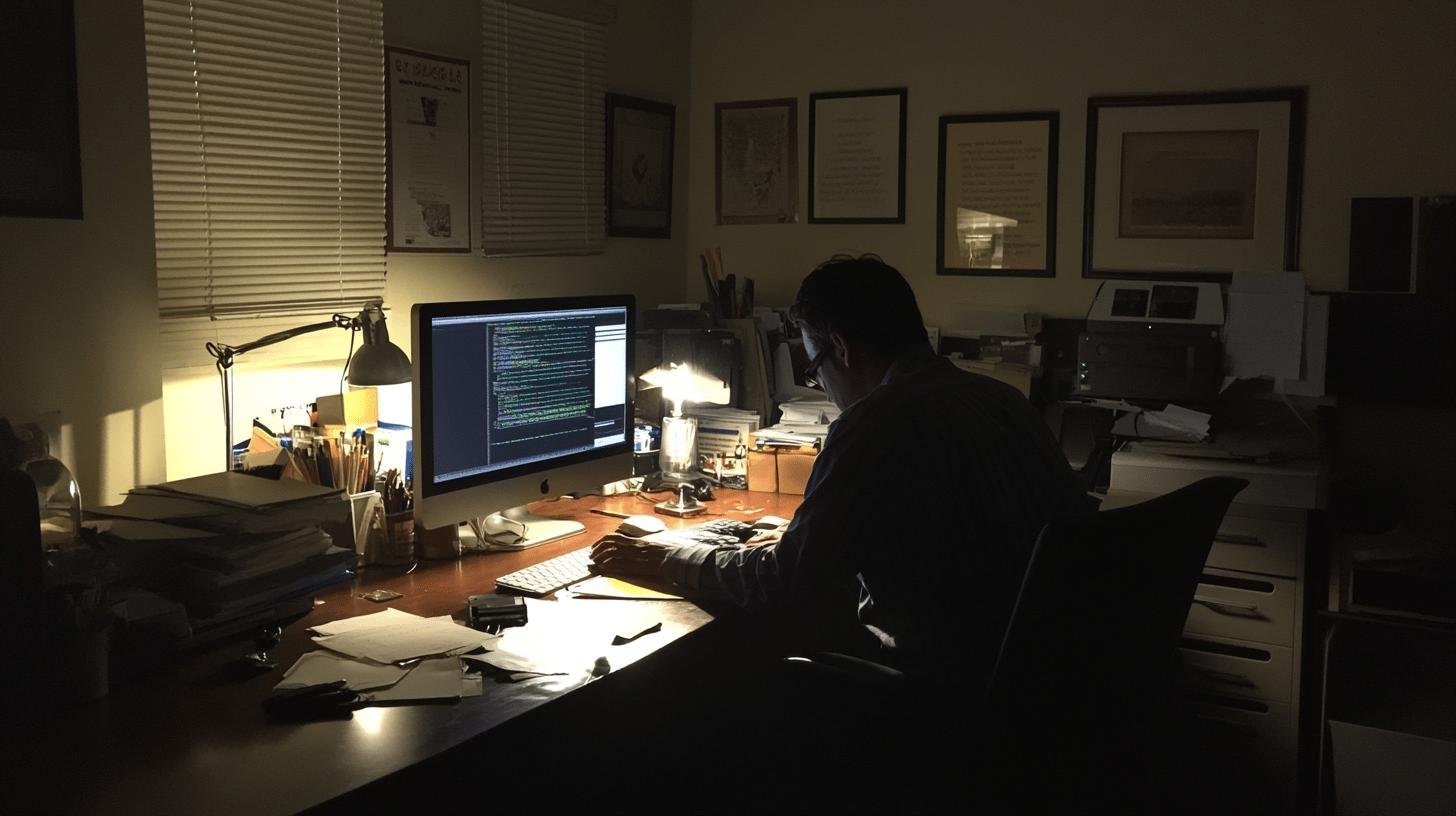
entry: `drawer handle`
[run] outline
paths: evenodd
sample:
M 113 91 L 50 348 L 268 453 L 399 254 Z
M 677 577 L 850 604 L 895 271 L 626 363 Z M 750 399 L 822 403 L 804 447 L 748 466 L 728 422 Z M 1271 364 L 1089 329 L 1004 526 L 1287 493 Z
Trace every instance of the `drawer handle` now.
M 1212 682 L 1247 688 L 1257 688 L 1256 684 L 1249 678 L 1242 674 L 1217 670 L 1199 666 L 1194 668 L 1197 672 Z
M 1202 596 L 1194 596 L 1193 602 L 1203 605 L 1215 613 L 1230 616 L 1265 620 L 1269 619 L 1259 610 L 1258 605 L 1246 605 L 1229 603 Z
M 1256 547 L 1268 547 L 1258 536 L 1227 533 L 1216 533 L 1213 541 L 1229 544 Z
M 1249 724 L 1223 718 L 1199 714 L 1194 716 L 1198 719 L 1218 727 L 1228 732 L 1247 738 L 1253 739 L 1258 737 L 1258 731 Z

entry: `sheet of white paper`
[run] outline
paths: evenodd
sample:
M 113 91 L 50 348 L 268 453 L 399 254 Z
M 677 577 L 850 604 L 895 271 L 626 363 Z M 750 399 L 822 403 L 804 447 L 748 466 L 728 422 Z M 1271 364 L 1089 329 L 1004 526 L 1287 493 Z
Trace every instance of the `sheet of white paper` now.
M 539 663 L 526 656 L 507 651 L 491 651 L 483 654 L 464 655 L 461 659 L 471 662 L 490 666 L 508 672 L 517 672 L 539 674 L 553 673 L 558 670 Z
M 1314 397 L 1324 396 L 1330 309 L 1330 295 L 1310 295 L 1306 301 L 1303 367 L 1301 378 L 1295 381 L 1283 380 L 1276 382 L 1275 388 L 1287 394 Z
M 420 661 L 405 677 L 389 688 L 376 690 L 363 695 L 369 702 L 393 702 L 458 699 L 462 694 L 464 676 L 459 657 L 443 657 Z
M 462 648 L 478 646 L 488 639 L 484 634 L 456 623 L 437 620 L 418 619 L 414 621 L 387 626 L 376 626 L 313 639 L 316 644 L 334 651 L 355 657 L 362 657 L 385 663 L 397 662 L 422 657 L 443 655 Z
M 343 619 L 313 627 L 311 631 L 321 636 L 327 636 L 374 627 L 423 620 L 421 617 L 392 608 L 386 608 L 380 612 Z
M 1240 378 L 1271 377 L 1281 379 L 1299 379 L 1304 336 L 1305 285 L 1303 274 L 1298 272 L 1253 273 L 1235 272 L 1228 293 L 1228 314 L 1224 340 L 1231 375 Z
M 350 658 L 327 651 L 315 651 L 303 654 L 285 674 L 283 681 L 277 684 L 276 689 L 289 689 L 341 680 L 345 680 L 348 688 L 355 691 L 362 691 L 387 687 L 396 683 L 408 673 L 410 669 L 388 664 Z

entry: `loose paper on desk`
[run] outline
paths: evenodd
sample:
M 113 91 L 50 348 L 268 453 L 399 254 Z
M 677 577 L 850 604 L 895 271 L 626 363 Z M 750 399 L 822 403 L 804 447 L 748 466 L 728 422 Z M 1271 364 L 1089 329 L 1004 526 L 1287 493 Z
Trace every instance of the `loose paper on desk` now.
M 383 664 L 458 652 L 481 645 L 492 638 L 484 634 L 457 623 L 431 619 L 423 619 L 394 625 L 370 627 L 312 639 L 320 646 L 349 656 L 367 658 Z
M 352 658 L 326 651 L 312 651 L 301 656 L 285 674 L 283 680 L 274 687 L 281 690 L 344 680 L 348 689 L 355 691 L 363 691 L 383 688 L 394 685 L 410 672 L 411 668 Z
M 1235 272 L 1228 293 L 1228 315 L 1225 329 L 1224 344 L 1229 363 L 1229 373 L 1236 378 L 1272 377 L 1277 379 L 1298 380 L 1301 376 L 1306 291 L 1302 272 L 1283 272 L 1261 273 Z
M 460 659 L 456 657 L 444 657 L 423 660 L 413 667 L 404 678 L 390 687 L 374 690 L 361 695 L 365 701 L 378 703 L 441 700 L 451 700 L 469 696 L 479 696 L 482 692 L 481 678 L 468 676 L 464 672 Z
M 421 617 L 392 608 L 387 608 L 381 612 L 351 617 L 311 627 L 311 631 L 322 636 L 336 635 L 361 629 L 424 620 Z

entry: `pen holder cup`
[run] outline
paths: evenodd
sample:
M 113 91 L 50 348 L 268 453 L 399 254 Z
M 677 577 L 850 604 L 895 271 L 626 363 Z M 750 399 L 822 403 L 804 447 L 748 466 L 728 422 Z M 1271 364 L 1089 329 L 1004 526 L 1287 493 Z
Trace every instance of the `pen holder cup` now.
M 385 514 L 384 533 L 379 550 L 372 562 L 383 565 L 399 566 L 412 564 L 415 560 L 415 530 L 413 512 L 413 510 L 390 514 Z
M 428 529 L 417 525 L 415 529 L 415 548 L 417 557 L 423 560 L 446 560 L 461 557 L 462 547 L 458 532 L 458 525 L 448 524 L 443 527 Z

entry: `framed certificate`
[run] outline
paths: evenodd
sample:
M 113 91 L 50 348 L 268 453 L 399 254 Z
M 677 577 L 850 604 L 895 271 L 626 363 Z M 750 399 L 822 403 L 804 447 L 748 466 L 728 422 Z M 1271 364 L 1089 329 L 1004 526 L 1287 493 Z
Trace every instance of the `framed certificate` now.
M 1059 113 L 1045 112 L 941 116 L 940 120 L 938 166 L 937 273 L 943 275 L 1055 277 L 1057 161 Z
M 906 88 L 876 90 L 816 93 L 809 96 L 809 223 L 870 223 L 903 224 L 905 220 Z

